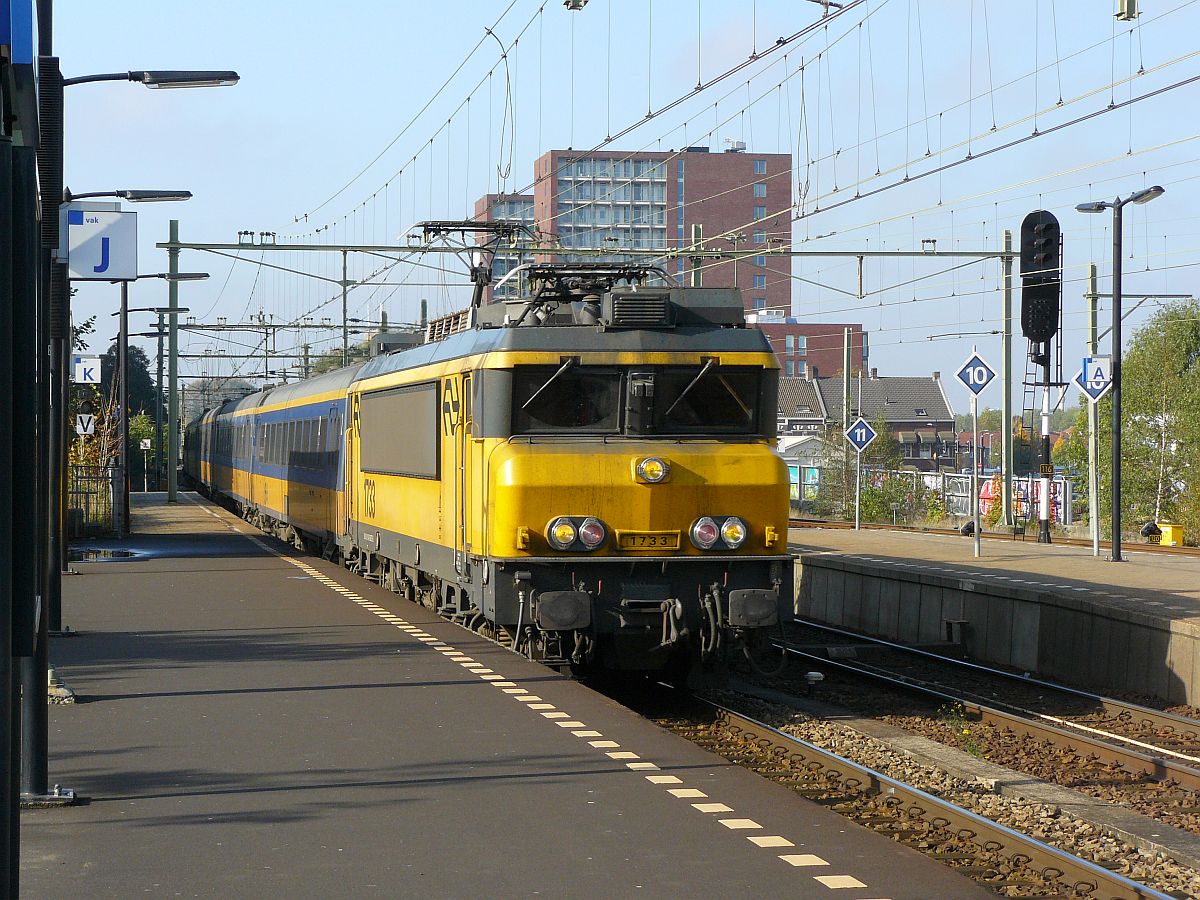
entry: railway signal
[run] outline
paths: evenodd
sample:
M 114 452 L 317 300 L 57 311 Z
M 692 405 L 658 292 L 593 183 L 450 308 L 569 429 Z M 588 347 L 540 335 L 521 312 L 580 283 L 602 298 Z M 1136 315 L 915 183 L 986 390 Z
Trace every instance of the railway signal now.
M 1061 301 L 1061 275 L 1060 228 L 1057 220 L 1049 211 L 1039 210 L 1027 215 L 1021 225 L 1020 264 L 1022 280 L 1021 325 L 1023 336 L 1036 343 L 1046 343 L 1057 333 Z

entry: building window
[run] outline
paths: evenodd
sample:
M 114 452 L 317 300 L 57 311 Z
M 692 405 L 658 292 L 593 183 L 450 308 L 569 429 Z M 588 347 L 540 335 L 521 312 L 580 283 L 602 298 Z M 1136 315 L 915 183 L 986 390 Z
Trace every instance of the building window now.
M 766 263 L 766 259 L 765 255 L 756 255 L 753 259 L 754 266 L 765 267 Z
M 753 289 L 766 289 L 766 276 L 763 274 L 755 274 L 753 277 Z
M 766 184 L 764 183 L 760 182 L 753 185 L 753 196 L 756 198 L 766 198 Z
M 786 375 L 789 377 L 795 377 L 795 366 L 794 361 L 789 359 L 790 360 L 786 360 Z
M 806 348 L 807 338 L 803 335 L 795 335 L 796 343 L 796 353 L 799 355 L 806 355 Z
M 753 215 L 754 220 L 761 220 L 766 218 L 766 207 L 757 205 L 754 206 Z
M 753 162 L 753 170 L 755 175 L 761 175 L 766 174 L 766 161 L 761 159 L 755 159 Z
M 806 375 L 807 367 L 807 363 L 801 359 L 794 362 L 795 375 L 798 377 L 803 377 Z
M 795 335 L 787 334 L 785 340 L 786 351 L 789 355 L 794 353 L 795 349 Z
M 753 244 L 765 244 L 767 241 L 766 231 L 762 230 L 754 230 L 752 237 Z
M 753 309 L 757 310 L 761 310 L 765 309 L 766 305 L 766 297 L 755 297 L 752 301 Z

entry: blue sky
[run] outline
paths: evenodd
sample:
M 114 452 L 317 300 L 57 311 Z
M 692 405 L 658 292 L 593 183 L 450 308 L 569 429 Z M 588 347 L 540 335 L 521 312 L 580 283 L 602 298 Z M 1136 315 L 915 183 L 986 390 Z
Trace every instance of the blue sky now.
M 274 231 L 280 238 L 394 243 L 415 220 L 469 216 L 474 199 L 490 190 L 528 186 L 534 158 L 547 148 L 591 147 L 629 124 L 642 123 L 616 149 L 663 149 L 744 139 L 753 150 L 796 155 L 797 249 L 918 249 L 929 238 L 941 249 L 998 249 L 1001 230 L 1017 231 L 1024 213 L 1041 207 L 1056 212 L 1066 236 L 1065 360 L 1082 356 L 1086 322 L 1082 283 L 1089 260 L 1098 263 L 1105 292 L 1111 267 L 1111 217 L 1078 215 L 1073 205 L 1161 183 L 1168 192 L 1149 206 L 1127 208 L 1125 239 L 1125 291 L 1187 293 L 1197 290 L 1196 160 L 1200 156 L 1199 83 L 1173 87 L 1199 73 L 1200 2 L 1144 0 L 1138 23 L 1116 23 L 1108 0 L 869 0 L 703 92 L 693 87 L 822 19 L 820 4 L 791 0 L 593 0 L 580 12 L 568 12 L 558 0 L 460 0 L 456 4 L 214 0 L 162 4 L 58 2 L 54 43 L 66 76 L 144 68 L 233 68 L 243 77 L 235 88 L 157 92 L 121 82 L 67 88 L 66 182 L 76 192 L 117 188 L 186 188 L 196 195 L 188 204 L 139 206 L 141 271 L 164 271 L 165 253 L 153 247 L 177 216 L 184 240 L 234 241 L 239 230 Z M 996 262 L 963 266 L 944 260 L 868 260 L 860 299 L 854 260 L 808 257 L 794 263 L 793 313 L 805 321 L 862 323 L 871 334 L 872 364 L 884 375 L 954 371 L 975 345 L 998 366 L 999 268 Z M 210 281 L 180 286 L 182 302 L 206 321 L 263 314 L 288 321 L 314 309 L 313 320 L 341 315 L 331 285 L 212 255 L 184 254 L 183 270 L 211 272 Z M 436 314 L 463 305 L 462 275 L 403 266 L 387 274 L 388 287 L 360 287 L 351 293 L 351 316 L 413 321 L 423 296 Z M 117 287 L 84 284 L 75 300 L 75 317 L 99 316 L 98 345 L 108 345 Z M 483 29 L 492 26 L 505 46 L 526 30 L 508 56 L 513 116 L 505 121 L 505 77 L 498 44 Z M 132 286 L 133 305 L 161 304 L 166 286 L 157 281 Z M 336 278 L 333 255 L 294 254 L 294 264 Z M 190 337 L 187 348 L 243 352 L 244 335 L 232 342 Z M 229 374 L 233 364 L 187 360 L 184 373 Z M 367 280 L 374 262 L 353 261 L 351 277 Z M 671 112 L 646 120 L 646 111 L 685 97 Z M 1023 372 L 1024 341 L 1017 335 L 1014 365 Z M 956 407 L 966 409 L 966 389 L 951 393 Z M 999 391 L 990 387 L 982 403 L 998 405 Z M 1126 320 L 1143 321 L 1153 301 Z M 279 352 L 300 341 L 281 335 Z M 502 120 L 512 145 L 499 143 Z

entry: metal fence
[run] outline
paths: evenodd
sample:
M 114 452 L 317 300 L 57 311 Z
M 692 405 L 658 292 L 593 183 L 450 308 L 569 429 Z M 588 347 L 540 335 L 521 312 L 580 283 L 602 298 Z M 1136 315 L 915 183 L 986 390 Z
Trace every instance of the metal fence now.
M 68 495 L 66 525 L 68 538 L 73 539 L 113 534 L 116 530 L 115 525 L 113 499 L 116 494 L 115 487 L 118 480 L 118 468 L 110 466 L 71 465 L 68 471 Z

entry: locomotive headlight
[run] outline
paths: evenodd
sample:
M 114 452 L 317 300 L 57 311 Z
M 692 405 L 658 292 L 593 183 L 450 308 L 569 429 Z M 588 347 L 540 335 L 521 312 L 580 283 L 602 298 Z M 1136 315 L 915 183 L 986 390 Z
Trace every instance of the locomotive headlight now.
M 726 518 L 720 529 L 721 539 L 731 549 L 736 549 L 744 543 L 748 534 L 747 527 L 741 519 L 735 516 Z
M 577 530 L 574 524 L 566 517 L 560 517 L 551 521 L 547 529 L 546 535 L 550 544 L 558 550 L 567 550 L 575 541 L 577 537 Z
M 719 536 L 719 529 L 711 517 L 706 516 L 697 520 L 691 527 L 690 536 L 694 545 L 700 549 L 712 549 Z
M 603 543 L 607 535 L 605 525 L 597 519 L 589 517 L 582 522 L 578 529 L 578 536 L 581 543 L 589 550 L 594 549 Z
M 636 466 L 636 473 L 638 478 L 648 483 L 659 483 L 665 480 L 669 474 L 670 468 L 667 462 L 657 457 L 648 457 L 639 461 Z

